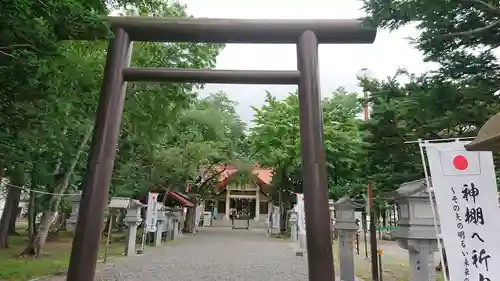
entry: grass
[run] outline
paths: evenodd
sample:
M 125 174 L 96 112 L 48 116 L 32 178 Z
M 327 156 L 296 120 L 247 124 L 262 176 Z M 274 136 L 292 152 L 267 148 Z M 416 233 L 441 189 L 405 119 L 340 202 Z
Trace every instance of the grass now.
M 382 255 L 382 261 L 383 281 L 411 281 L 409 263 L 408 258 L 404 259 L 400 253 L 396 253 L 389 251 L 385 251 Z M 359 256 L 354 253 L 355 265 L 355 275 L 364 280 L 371 280 L 371 264 L 370 259 L 365 259 L 364 250 L 364 244 L 360 244 L 360 254 Z M 335 269 L 338 275 L 340 275 L 339 259 L 338 254 L 338 243 L 337 240 L 333 247 L 335 258 Z M 436 272 L 436 281 L 443 281 L 443 276 L 441 272 Z
M 53 274 L 63 270 L 67 269 L 71 250 L 72 237 L 71 233 L 65 232 L 60 232 L 57 236 L 46 243 L 44 252 L 41 258 L 22 257 L 18 256 L 25 248 L 28 243 L 28 238 L 26 233 L 20 229 L 20 236 L 9 236 L 9 244 L 10 248 L 0 250 L 0 280 L 4 281 L 27 281 L 33 278 Z M 108 257 L 122 255 L 124 251 L 125 245 L 125 241 L 111 242 L 108 251 Z M 102 243 L 99 252 L 99 260 L 104 257 L 106 239 L 101 239 Z M 113 241 L 115 237 L 119 238 L 119 234 L 114 234 Z

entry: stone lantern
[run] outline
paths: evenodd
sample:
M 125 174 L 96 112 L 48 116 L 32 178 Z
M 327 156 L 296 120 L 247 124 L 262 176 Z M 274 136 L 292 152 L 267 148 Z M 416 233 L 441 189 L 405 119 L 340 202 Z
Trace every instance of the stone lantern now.
M 418 281 L 422 280 L 429 281 L 436 280 L 435 274 L 434 253 L 438 250 L 436 229 L 434 223 L 434 216 L 432 209 L 427 187 L 425 183 L 425 179 L 403 183 L 395 193 L 395 199 L 398 205 L 398 215 L 397 228 L 392 231 L 392 235 L 397 241 L 399 246 L 409 251 L 409 256 L 412 280 Z M 437 216 L 436 219 L 439 226 L 439 219 Z
M 127 236 L 127 240 L 128 242 L 126 248 L 125 255 L 130 256 L 137 254 L 135 249 L 136 245 L 137 228 L 142 221 L 141 213 L 141 209 L 148 205 L 143 204 L 137 200 L 131 199 L 127 208 L 126 217 L 125 215 L 124 221 L 127 225 L 128 229 Z
M 178 239 L 180 236 L 181 227 L 180 226 L 183 215 L 183 211 L 181 208 L 177 207 L 174 207 L 170 209 L 172 222 L 173 228 L 172 236 L 172 240 Z
M 356 203 L 348 197 L 343 197 L 336 201 L 333 205 L 335 209 L 335 223 L 334 228 L 339 237 L 339 249 L 340 271 L 340 280 L 347 281 L 355 281 L 354 262 L 354 251 L 353 247 L 354 237 L 358 229 L 355 216 L 355 210 L 362 207 L 362 205 Z
M 166 236 L 166 240 L 172 240 L 173 238 L 173 226 L 174 228 L 173 220 L 174 214 L 171 210 L 173 209 L 170 207 L 164 207 L 165 211 L 165 215 L 166 221 L 165 226 Z
M 157 226 L 155 236 L 155 241 L 154 246 L 159 246 L 162 242 L 162 238 L 163 234 L 166 230 L 167 219 L 166 212 L 165 208 L 163 203 L 158 202 L 156 206 L 157 210 Z

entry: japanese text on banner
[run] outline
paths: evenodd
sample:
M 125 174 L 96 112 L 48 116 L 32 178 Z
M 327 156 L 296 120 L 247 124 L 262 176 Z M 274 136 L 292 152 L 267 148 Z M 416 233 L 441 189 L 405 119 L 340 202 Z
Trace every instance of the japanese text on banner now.
M 497 190 L 492 152 L 469 152 L 464 149 L 465 142 L 453 142 L 451 143 L 441 143 L 425 144 L 426 148 L 434 194 L 436 199 L 437 209 L 440 219 L 440 225 L 444 246 L 447 254 L 449 271 L 451 280 L 475 281 L 485 281 L 500 280 L 500 267 L 494 265 L 500 263 L 500 244 L 496 240 L 496 235 L 500 230 L 500 222 L 497 218 L 499 213 Z

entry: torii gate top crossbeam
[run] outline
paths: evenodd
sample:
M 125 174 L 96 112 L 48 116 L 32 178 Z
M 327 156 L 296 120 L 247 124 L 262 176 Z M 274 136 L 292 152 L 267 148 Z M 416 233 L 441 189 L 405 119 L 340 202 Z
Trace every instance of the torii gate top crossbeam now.
M 295 20 L 283 19 L 225 19 L 203 18 L 172 18 L 150 17 L 107 17 L 107 21 L 111 24 L 112 28 L 122 28 L 128 35 L 132 41 L 165 42 L 223 43 L 270 43 L 274 44 L 285 43 L 293 44 L 297 43 L 299 36 L 306 31 L 313 31 L 317 38 L 319 43 L 330 44 L 352 44 L 373 43 L 376 35 L 376 28 L 365 27 L 361 21 L 356 19 L 325 19 L 321 20 L 303 19 Z

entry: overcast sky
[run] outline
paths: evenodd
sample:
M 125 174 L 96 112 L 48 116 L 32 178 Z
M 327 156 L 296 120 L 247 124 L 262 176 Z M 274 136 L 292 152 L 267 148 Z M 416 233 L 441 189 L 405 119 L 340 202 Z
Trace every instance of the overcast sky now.
M 323 97 L 341 85 L 351 91 L 359 91 L 356 76 L 362 68 L 368 68 L 372 77 L 383 78 L 394 75 L 397 69 L 403 67 L 414 73 L 420 73 L 428 70 L 433 66 L 422 63 L 422 55 L 410 45 L 406 37 L 416 36 L 414 28 L 408 27 L 392 33 L 385 31 L 379 31 L 374 44 L 360 45 L 320 45 L 320 62 L 321 88 Z M 180 2 L 187 5 L 189 14 L 199 17 L 220 18 L 236 18 L 311 19 L 358 18 L 364 16 L 361 6 L 361 1 L 355 0 L 208 0 L 180 0 Z M 228 44 L 217 59 L 217 69 L 235 69 L 292 70 L 296 69 L 296 52 L 295 45 L 266 45 Z M 253 118 L 253 112 L 249 106 L 262 106 L 266 89 L 279 98 L 286 96 L 289 92 L 296 90 L 296 86 L 244 85 L 225 85 L 211 84 L 206 87 L 205 92 L 213 92 L 221 90 L 227 93 L 231 99 L 239 103 L 237 110 L 243 120 L 249 123 Z

